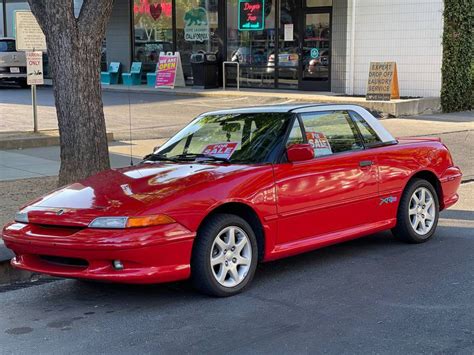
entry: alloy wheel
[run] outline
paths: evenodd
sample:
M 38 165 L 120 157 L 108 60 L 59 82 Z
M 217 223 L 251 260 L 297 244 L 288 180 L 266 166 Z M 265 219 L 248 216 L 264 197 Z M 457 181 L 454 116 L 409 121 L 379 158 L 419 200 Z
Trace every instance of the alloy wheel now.
M 219 232 L 214 241 L 211 248 L 210 261 L 213 276 L 218 283 L 225 287 L 234 287 L 240 284 L 246 277 L 250 269 L 252 258 L 252 250 L 250 240 L 248 236 L 244 230 L 236 226 L 228 226 Z
M 435 222 L 436 216 L 436 207 L 434 199 L 432 194 L 426 187 L 420 187 L 415 190 L 410 199 L 408 213 L 410 222 L 413 229 L 418 235 L 423 236 L 427 235 L 431 230 Z

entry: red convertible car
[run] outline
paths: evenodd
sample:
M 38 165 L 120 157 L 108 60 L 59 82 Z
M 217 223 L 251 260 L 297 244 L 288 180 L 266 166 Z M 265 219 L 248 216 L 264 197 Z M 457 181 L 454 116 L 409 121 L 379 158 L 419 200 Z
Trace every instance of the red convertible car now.
M 217 111 L 201 115 L 136 166 L 109 170 L 55 191 L 23 207 L 3 230 L 4 243 L 16 253 L 11 264 L 22 269 L 63 277 L 129 283 L 157 283 L 191 278 L 196 288 L 209 295 L 228 296 L 240 292 L 251 283 L 258 262 L 274 260 L 389 229 L 402 241 L 421 244 L 434 236 L 440 212 L 458 201 L 457 191 L 462 175 L 460 169 L 454 165 L 448 149 L 436 138 L 393 138 L 367 110 L 353 105 L 285 105 Z

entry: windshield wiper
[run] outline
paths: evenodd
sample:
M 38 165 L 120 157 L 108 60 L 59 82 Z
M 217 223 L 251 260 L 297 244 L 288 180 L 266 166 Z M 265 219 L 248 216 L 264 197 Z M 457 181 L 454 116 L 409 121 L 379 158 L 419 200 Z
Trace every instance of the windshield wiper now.
M 149 154 L 144 157 L 143 158 L 144 161 L 165 161 L 174 162 L 178 162 L 178 160 L 174 158 L 170 157 L 166 157 L 165 155 L 161 154 L 160 154 L 153 153 Z
M 172 157 L 172 159 L 183 160 L 194 160 L 199 159 L 200 161 L 207 160 L 225 162 L 229 163 L 231 161 L 227 158 L 223 158 L 205 154 L 199 153 L 201 154 L 189 153 L 185 153 L 187 154 L 183 154 L 177 155 Z

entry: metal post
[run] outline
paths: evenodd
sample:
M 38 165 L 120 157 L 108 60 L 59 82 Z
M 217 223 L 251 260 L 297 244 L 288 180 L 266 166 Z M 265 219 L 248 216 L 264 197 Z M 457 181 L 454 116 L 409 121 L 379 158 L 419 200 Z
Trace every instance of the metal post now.
M 237 62 L 237 70 L 236 68 L 237 73 L 236 77 L 237 83 L 237 90 L 240 91 L 240 64 L 241 63 Z
M 237 83 L 237 90 L 240 91 L 240 64 L 239 62 L 225 61 L 223 63 L 223 90 L 227 89 L 226 88 L 226 84 L 225 69 L 226 64 L 236 65 L 237 71 L 236 79 Z
M 222 63 L 223 69 L 223 90 L 225 91 L 226 82 L 225 73 L 225 62 Z
M 34 132 L 37 133 L 38 131 L 37 109 L 37 104 L 36 89 L 36 85 L 31 85 L 32 104 L 33 119 L 34 127 Z

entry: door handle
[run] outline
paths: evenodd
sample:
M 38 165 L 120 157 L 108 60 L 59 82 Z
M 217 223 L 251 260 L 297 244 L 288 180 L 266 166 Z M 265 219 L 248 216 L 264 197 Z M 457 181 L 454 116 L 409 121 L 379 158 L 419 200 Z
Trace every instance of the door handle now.
M 360 161 L 359 164 L 360 167 L 369 167 L 373 165 L 374 163 L 373 161 L 369 160 L 363 160 L 365 161 Z

